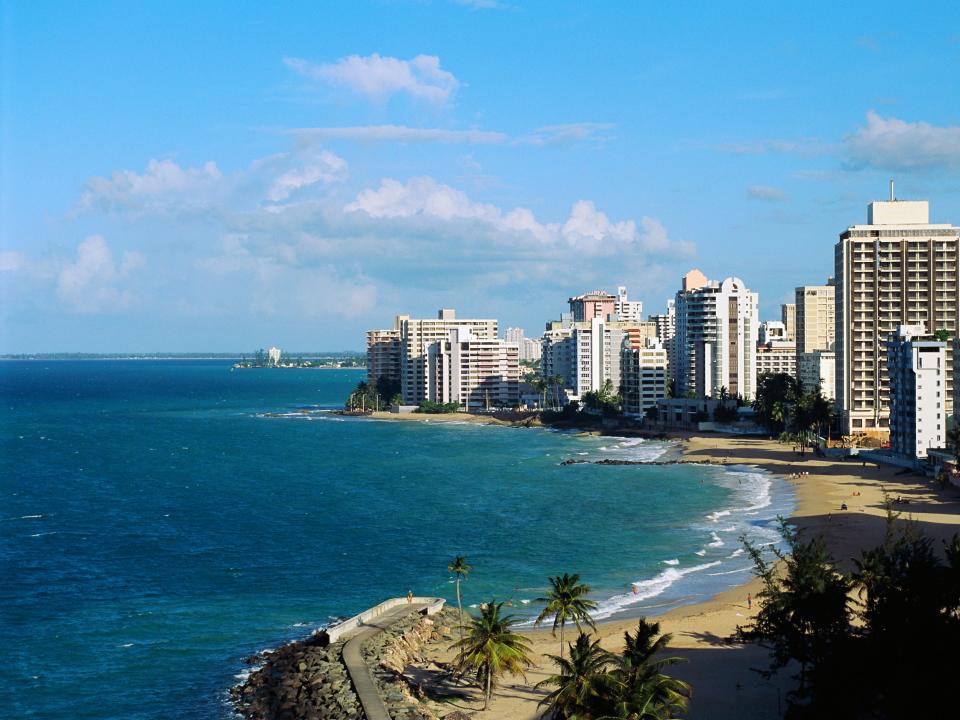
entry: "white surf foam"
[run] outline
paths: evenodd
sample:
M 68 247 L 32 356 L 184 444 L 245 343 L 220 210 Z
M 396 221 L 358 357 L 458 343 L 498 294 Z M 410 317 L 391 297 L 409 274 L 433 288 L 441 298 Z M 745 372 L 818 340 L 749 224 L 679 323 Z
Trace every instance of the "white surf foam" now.
M 740 556 L 744 553 L 744 549 L 741 548 L 736 550 L 731 554 L 726 557 L 729 559 L 735 558 Z
M 713 573 L 709 573 L 706 575 L 713 576 L 718 576 L 727 575 L 745 572 L 751 570 L 753 567 L 750 566 L 728 571 L 724 571 Z
M 663 560 L 662 563 L 671 566 L 675 566 L 679 564 L 679 559 L 669 559 L 667 560 Z
M 713 522 L 718 522 L 719 518 L 729 516 L 733 510 L 721 510 L 709 514 L 705 517 Z
M 702 549 L 697 551 L 696 550 L 695 554 L 702 557 L 703 556 L 707 553 L 706 549 Z
M 629 593 L 616 595 L 606 600 L 600 602 L 593 616 L 596 620 L 606 618 L 628 607 L 661 594 L 676 582 L 686 575 L 721 565 L 720 561 L 714 561 L 681 569 L 672 567 L 665 569 L 653 578 L 632 583 L 636 591 Z
M 711 542 L 706 545 L 709 547 L 720 547 L 725 544 L 723 540 L 715 533 L 711 533 Z

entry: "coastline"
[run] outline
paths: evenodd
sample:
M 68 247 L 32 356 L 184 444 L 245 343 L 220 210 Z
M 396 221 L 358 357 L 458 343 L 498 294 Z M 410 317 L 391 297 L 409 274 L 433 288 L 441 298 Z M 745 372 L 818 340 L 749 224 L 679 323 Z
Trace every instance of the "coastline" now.
M 911 505 L 901 506 L 903 519 L 912 519 L 938 544 L 960 530 L 960 500 L 954 490 L 937 491 L 923 478 L 893 468 L 854 461 L 821 458 L 808 451 L 802 458 L 791 446 L 764 439 L 682 433 L 682 462 L 753 466 L 790 480 L 796 494 L 796 509 L 789 519 L 805 536 L 823 535 L 829 552 L 843 569 L 849 570 L 860 551 L 882 544 L 886 522 L 884 495 L 909 497 Z M 690 661 L 672 669 L 675 675 L 692 683 L 695 691 L 688 718 L 735 719 L 748 712 L 753 719 L 780 718 L 785 694 L 792 686 L 788 672 L 782 672 L 766 681 L 754 669 L 768 666 L 767 651 L 755 645 L 742 645 L 729 642 L 738 625 L 747 623 L 757 607 L 747 608 L 747 595 L 757 596 L 761 582 L 751 575 L 750 580 L 703 601 L 675 608 L 650 618 L 660 623 L 662 632 L 671 634 L 670 650 Z M 547 629 L 523 630 L 533 648 L 534 664 L 525 679 L 507 677 L 496 693 L 484 718 L 530 720 L 539 717 L 537 703 L 546 692 L 533 687 L 555 671 L 546 655 L 558 653 L 560 641 Z M 620 650 L 623 633 L 636 628 L 636 619 L 611 619 L 598 622 L 595 634 L 607 650 Z M 457 706 L 471 712 L 479 707 L 479 696 L 471 696 L 471 701 Z M 431 662 L 450 662 L 452 652 L 429 657 Z M 849 510 L 839 510 L 844 501 Z

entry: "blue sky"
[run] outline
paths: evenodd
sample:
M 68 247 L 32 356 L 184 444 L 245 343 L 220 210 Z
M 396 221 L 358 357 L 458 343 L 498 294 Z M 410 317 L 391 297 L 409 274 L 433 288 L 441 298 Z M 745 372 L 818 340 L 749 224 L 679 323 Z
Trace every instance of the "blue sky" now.
M 933 222 L 960 223 L 960 12 L 955 3 L 795 3 L 679 3 L 433 2 L 182 3 L 2 2 L 0 77 L 0 352 L 81 351 L 245 351 L 270 344 L 292 349 L 361 349 L 364 329 L 391 325 L 393 314 L 431 315 L 442 306 L 538 332 L 573 293 L 625 284 L 648 312 L 660 312 L 687 270 L 697 266 L 713 279 L 736 274 L 760 294 L 762 317 L 774 318 L 797 284 L 822 282 L 830 273 L 837 233 L 865 219 L 867 202 L 885 197 L 890 176 L 901 198 L 929 198 Z

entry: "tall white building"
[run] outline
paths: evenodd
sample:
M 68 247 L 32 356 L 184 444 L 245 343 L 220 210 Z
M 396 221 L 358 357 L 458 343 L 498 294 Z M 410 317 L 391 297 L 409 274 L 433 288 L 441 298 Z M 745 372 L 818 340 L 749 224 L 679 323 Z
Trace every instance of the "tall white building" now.
M 268 349 L 268 363 L 274 366 L 278 366 L 280 362 L 282 354 L 281 349 L 273 346 Z
M 931 331 L 946 330 L 951 337 L 957 335 L 960 312 L 960 266 L 958 262 L 960 228 L 947 224 L 930 224 L 928 201 L 902 201 L 893 199 L 891 187 L 891 201 L 869 203 L 867 224 L 852 226 L 842 233 L 835 249 L 836 357 L 837 404 L 842 412 L 842 426 L 847 434 L 864 432 L 883 435 L 888 431 L 890 387 L 887 370 L 885 341 L 899 326 L 922 324 Z M 947 395 L 953 389 L 953 372 L 950 368 L 946 379 Z
M 742 279 L 730 277 L 720 282 L 710 281 L 696 269 L 684 276 L 683 288 L 676 296 L 677 392 L 681 395 L 691 390 L 699 396 L 716 396 L 723 387 L 732 396 L 742 395 L 745 400 L 751 400 L 757 389 L 756 350 L 758 339 L 758 295 L 748 289 Z
M 542 346 L 541 373 L 544 378 L 549 379 L 558 376 L 562 377 L 562 387 L 573 389 L 576 385 L 576 366 L 577 354 L 575 340 L 573 336 L 573 327 L 567 326 L 550 327 L 544 332 L 541 342 Z
M 675 369 L 677 361 L 676 356 L 675 336 L 676 332 L 676 322 L 675 299 L 667 299 L 667 313 L 650 315 L 647 320 L 656 324 L 657 338 L 668 353 L 668 378 L 673 379 L 675 375 Z
M 820 383 L 822 396 L 831 400 L 836 400 L 836 353 L 831 350 L 815 350 L 810 352 L 796 355 L 797 361 L 797 376 L 806 389 L 811 389 Z
M 617 294 L 614 306 L 614 310 L 620 321 L 642 321 L 643 317 L 643 305 L 642 301 L 630 301 L 628 298 L 627 289 L 624 285 L 617 288 Z
M 459 326 L 449 329 L 447 338 L 431 344 L 429 350 L 429 400 L 440 403 L 458 403 L 463 410 L 470 411 L 500 407 L 513 407 L 519 404 L 519 349 L 516 343 L 488 337 L 480 337 L 468 326 Z
M 621 353 L 622 395 L 623 414 L 634 417 L 644 417 L 649 407 L 656 407 L 657 401 L 666 398 L 668 383 L 667 369 L 668 363 L 667 351 L 659 341 L 654 338 L 647 338 L 640 342 L 636 342 L 627 337 L 623 342 Z
M 946 443 L 948 397 L 946 387 L 946 379 L 948 363 L 946 343 L 926 335 L 923 325 L 903 326 L 887 341 L 887 362 L 890 386 L 890 442 L 893 452 L 909 457 L 922 458 L 927 456 L 928 450 L 944 447 Z

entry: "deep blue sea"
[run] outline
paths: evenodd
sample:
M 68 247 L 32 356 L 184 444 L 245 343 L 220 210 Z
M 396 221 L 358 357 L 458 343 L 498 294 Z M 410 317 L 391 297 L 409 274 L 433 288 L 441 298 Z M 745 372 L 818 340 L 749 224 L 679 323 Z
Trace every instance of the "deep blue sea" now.
M 710 596 L 747 578 L 750 569 L 737 540 L 743 532 L 758 542 L 775 542 L 774 517 L 792 511 L 793 499 L 788 483 L 748 467 L 559 465 L 564 458 L 655 458 L 671 448 L 666 443 L 529 429 L 372 421 L 337 417 L 320 411 L 338 406 L 364 373 L 350 370 L 231 370 L 227 361 L 34 361 L 0 363 L 0 636 L 4 653 L 0 674 L 6 716 L 31 718 L 218 719 L 231 717 L 225 693 L 244 670 L 243 657 L 303 635 L 320 625 L 405 592 L 454 596 L 446 565 L 457 554 L 466 554 L 475 568 L 462 588 L 466 605 L 494 597 L 513 601 L 516 613 L 529 618 L 551 574 L 579 571 L 600 603 L 599 617 L 654 612 Z

